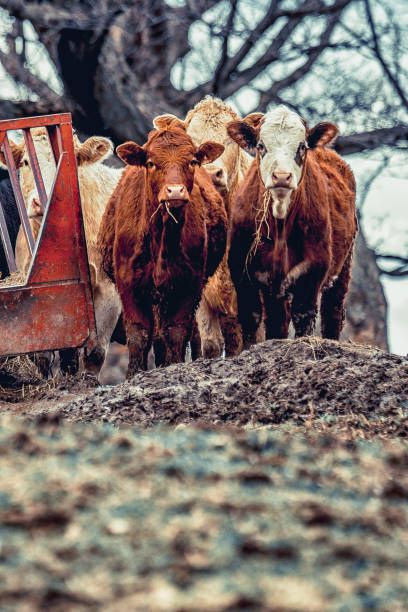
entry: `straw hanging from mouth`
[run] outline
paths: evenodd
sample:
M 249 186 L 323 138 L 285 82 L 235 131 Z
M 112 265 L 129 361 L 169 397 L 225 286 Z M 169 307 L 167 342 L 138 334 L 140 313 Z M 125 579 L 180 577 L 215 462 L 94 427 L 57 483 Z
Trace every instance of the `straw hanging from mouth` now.
M 153 213 L 150 218 L 150 222 L 164 203 L 166 210 L 170 217 L 172 217 L 172 218 L 176 224 L 178 224 L 178 220 L 175 217 L 171 212 L 169 208 L 169 204 L 168 201 L 163 201 L 165 202 L 160 202 L 158 206 Z
M 245 263 L 246 270 L 248 264 L 255 254 L 261 240 L 261 230 L 264 223 L 266 223 L 267 231 L 267 238 L 270 238 L 270 228 L 267 219 L 269 208 L 271 201 L 272 196 L 266 189 L 265 191 L 260 209 L 256 209 L 257 211 L 255 218 L 255 226 L 254 239 L 248 252 Z

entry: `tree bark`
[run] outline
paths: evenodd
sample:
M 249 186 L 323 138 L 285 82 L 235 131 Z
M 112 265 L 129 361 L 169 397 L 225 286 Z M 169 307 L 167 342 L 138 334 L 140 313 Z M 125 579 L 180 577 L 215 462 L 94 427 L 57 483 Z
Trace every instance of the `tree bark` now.
M 387 303 L 384 293 L 376 260 L 375 252 L 368 247 L 364 236 L 360 228 L 356 241 L 352 272 L 352 279 L 346 301 L 346 320 L 341 339 L 350 339 L 356 342 L 376 346 L 384 350 L 389 350 L 387 331 Z

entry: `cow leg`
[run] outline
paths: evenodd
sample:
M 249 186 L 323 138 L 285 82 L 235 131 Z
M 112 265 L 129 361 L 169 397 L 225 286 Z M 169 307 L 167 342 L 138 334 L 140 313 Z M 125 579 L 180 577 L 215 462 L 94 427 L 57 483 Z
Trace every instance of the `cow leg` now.
M 191 328 L 191 322 L 190 325 L 176 324 L 165 327 L 163 331 L 163 343 L 164 349 L 160 365 L 166 366 L 175 363 L 179 363 L 184 361 L 187 344 L 190 335 L 188 332 Z
M 344 263 L 340 274 L 337 279 L 330 288 L 325 289 L 322 294 L 320 310 L 321 314 L 321 323 L 322 337 L 332 339 L 338 340 L 344 321 L 345 316 L 344 303 L 349 284 L 351 278 L 352 250 L 351 250 Z
M 264 296 L 265 315 L 265 325 L 266 339 L 280 338 L 284 339 L 288 337 L 288 332 L 290 320 L 290 311 L 288 299 L 284 298 L 277 299 L 276 297 L 268 297 Z
M 293 288 L 293 296 L 291 312 L 292 320 L 295 330 L 295 337 L 301 337 L 313 334 L 317 313 L 317 301 L 318 295 L 321 285 L 323 275 L 319 272 L 312 272 L 300 277 Z
M 153 343 L 154 349 L 155 364 L 156 368 L 164 365 L 165 364 L 166 354 L 166 348 L 164 340 L 161 338 L 156 338 Z
M 201 341 L 202 353 L 205 358 L 213 358 L 221 356 L 224 344 L 224 340 L 219 321 L 218 314 L 210 306 L 204 295 L 200 302 L 196 315 L 196 319 Z
M 61 372 L 65 375 L 73 375 L 77 374 L 79 367 L 79 349 L 73 348 L 69 348 L 65 349 L 61 349 L 59 352 L 60 360 L 60 368 Z
M 238 318 L 242 327 L 243 349 L 248 349 L 249 347 L 257 342 L 257 332 L 262 320 L 262 305 L 259 290 L 248 282 L 246 283 L 242 283 L 237 289 Z
M 220 314 L 220 323 L 225 345 L 225 353 L 226 357 L 232 357 L 238 355 L 242 350 L 243 342 L 241 325 L 236 317 Z
M 51 372 L 51 365 L 52 367 L 54 353 L 49 351 L 44 352 L 29 354 L 29 358 L 34 362 L 40 373 L 43 378 L 48 378 Z
M 94 288 L 94 305 L 98 342 L 91 352 L 84 355 L 84 366 L 86 371 L 97 376 L 103 364 L 110 342 L 112 336 L 121 313 L 121 303 L 120 298 L 113 284 L 106 279 Z
M 125 321 L 126 334 L 129 353 L 129 363 L 126 377 L 130 378 L 137 372 L 141 370 L 147 370 L 148 364 L 148 355 L 152 341 L 152 331 L 137 323 L 132 323 L 128 321 Z

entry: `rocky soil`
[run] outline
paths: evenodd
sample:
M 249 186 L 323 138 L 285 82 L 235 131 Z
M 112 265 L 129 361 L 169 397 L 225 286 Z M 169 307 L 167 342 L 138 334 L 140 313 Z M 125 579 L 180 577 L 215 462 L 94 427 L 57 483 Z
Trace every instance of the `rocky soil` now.
M 232 612 L 236 610 L 303 612 L 406 611 L 408 599 L 408 360 L 368 347 L 309 338 L 301 340 L 272 341 L 257 345 L 233 360 L 205 360 L 142 373 L 116 387 L 100 386 L 85 376 L 40 382 L 33 377 L 22 387 L 0 389 L 0 609 L 5 612 L 51 610 L 59 612 L 88 610 L 158 612 Z

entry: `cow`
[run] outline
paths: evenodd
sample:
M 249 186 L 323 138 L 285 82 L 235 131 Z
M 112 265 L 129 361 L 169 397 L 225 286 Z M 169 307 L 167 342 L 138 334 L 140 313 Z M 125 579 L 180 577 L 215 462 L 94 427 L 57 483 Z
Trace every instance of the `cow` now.
M 101 162 L 113 153 L 113 145 L 109 139 L 101 137 L 90 137 L 82 143 L 74 133 L 74 148 L 76 156 L 83 217 L 95 311 L 98 339 L 98 344 L 84 359 L 85 368 L 89 373 L 97 374 L 102 366 L 111 336 L 121 312 L 120 299 L 112 282 L 108 279 L 101 266 L 100 256 L 96 241 L 98 229 L 108 200 L 119 181 L 123 169 L 110 168 Z M 16 166 L 19 171 L 19 180 L 34 238 L 37 239 L 43 219 L 43 213 L 30 164 L 29 156 L 24 143 L 16 143 L 10 140 L 10 144 Z M 56 171 L 56 166 L 46 127 L 30 129 L 46 191 L 50 193 Z M 31 259 L 22 228 L 20 228 L 16 243 L 16 263 L 19 270 L 27 273 Z M 77 368 L 77 351 L 67 350 L 60 353 L 61 361 L 61 369 L 65 372 L 74 372 Z M 48 359 L 39 360 L 43 374 L 47 375 Z M 0 153 L 0 164 L 5 165 L 4 153 Z
M 187 113 L 184 123 L 173 115 L 165 115 L 154 118 L 155 127 L 164 127 L 168 125 L 178 125 L 186 130 L 197 146 L 206 140 L 210 139 L 224 145 L 224 153 L 216 160 L 204 167 L 210 175 L 217 190 L 223 197 L 228 217 L 230 217 L 230 203 L 235 196 L 238 187 L 252 162 L 250 156 L 227 135 L 226 124 L 232 120 L 239 120 L 238 116 L 232 108 L 221 100 L 207 95 L 203 100 Z M 207 358 L 220 356 L 224 347 L 226 356 L 234 356 L 240 352 L 242 343 L 242 333 L 237 318 L 236 294 L 231 279 L 227 259 L 227 251 L 216 272 L 209 280 L 205 288 L 196 316 L 201 342 L 202 355 Z
M 2 208 L 6 225 L 8 231 L 11 247 L 14 253 L 18 233 L 20 226 L 20 219 L 17 206 L 12 187 L 9 177 L 0 181 L 0 205 Z M 4 279 L 9 276 L 10 273 L 3 245 L 0 239 L 0 279 Z
M 120 145 L 115 152 L 127 165 L 123 175 L 107 206 L 101 225 L 98 239 L 105 271 L 115 283 L 121 298 L 129 355 L 128 377 L 147 368 L 147 356 L 154 340 L 156 366 L 163 366 L 184 360 L 187 343 L 190 339 L 195 311 L 198 305 L 205 282 L 215 271 L 225 253 L 227 225 L 227 219 L 222 199 L 213 186 L 211 179 L 201 165 L 215 160 L 223 152 L 224 146 L 208 140 L 197 147 L 183 129 L 173 127 L 151 131 L 143 148 L 132 141 Z
M 256 334 L 261 321 L 265 317 L 266 338 L 287 338 L 290 319 L 293 323 L 296 337 L 312 334 L 315 322 L 318 298 L 321 294 L 320 312 L 322 336 L 338 340 L 344 317 L 344 300 L 349 286 L 354 241 L 357 229 L 355 206 L 355 181 L 351 168 L 330 148 L 338 134 L 338 127 L 330 122 L 321 122 L 311 129 L 298 114 L 281 105 L 266 114 L 256 113 L 249 115 L 242 121 L 231 121 L 227 127 L 228 135 L 243 148 L 256 156 L 243 182 L 240 186 L 232 206 L 229 266 L 237 294 L 239 320 L 242 326 L 244 349 L 256 342 Z

